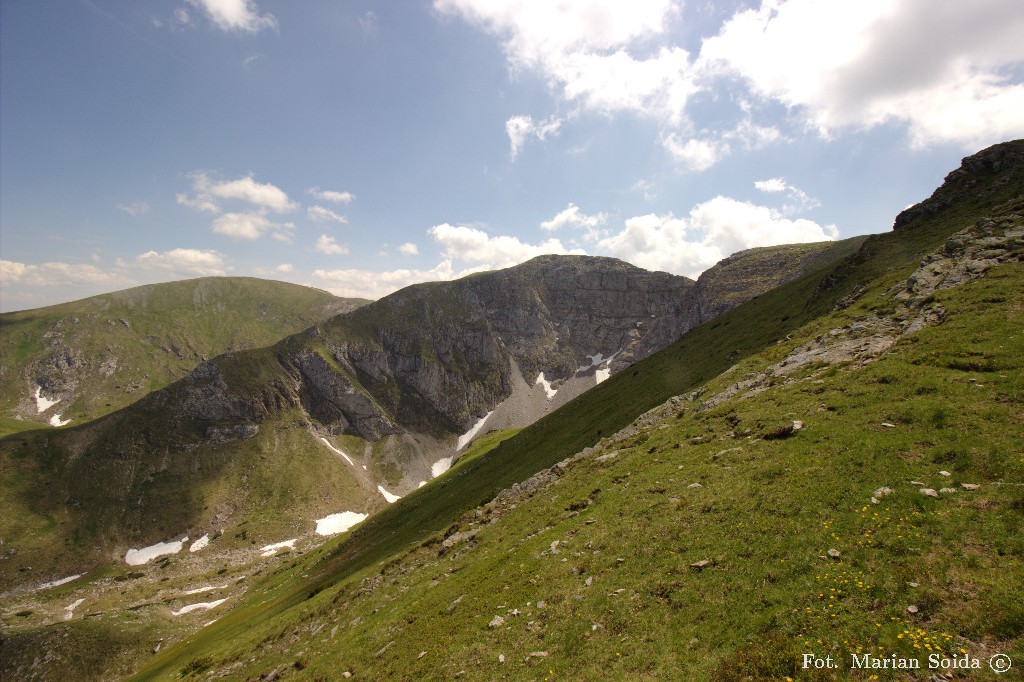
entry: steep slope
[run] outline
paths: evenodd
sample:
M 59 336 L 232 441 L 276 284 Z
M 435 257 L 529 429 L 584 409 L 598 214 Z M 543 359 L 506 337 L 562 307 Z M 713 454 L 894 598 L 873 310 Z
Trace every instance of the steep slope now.
M 346 669 L 368 679 L 464 675 L 469 679 L 520 678 L 547 670 L 559 677 L 766 679 L 815 675 L 797 667 L 804 652 L 848 661 L 853 653 L 965 656 L 987 662 L 994 653 L 1023 656 L 1020 604 L 1024 562 L 1019 529 L 1022 425 L 1020 262 L 1024 238 L 1024 164 L 972 177 L 971 205 L 953 203 L 914 227 L 869 239 L 854 258 L 768 293 L 687 334 L 679 343 L 618 374 L 559 411 L 370 519 L 326 552 L 323 548 L 281 567 L 228 614 L 154 662 L 143 677 L 219 673 L 234 679 L 265 675 L 335 676 Z M 566 462 L 526 483 L 511 485 L 561 460 Z M 1020 141 L 978 155 L 1022 150 Z M 663 405 L 630 426 L 636 414 Z M 488 505 L 498 490 L 512 488 Z
M 332 316 L 356 308 L 366 301 L 338 298 L 323 291 L 281 282 L 232 277 L 208 278 L 144 286 L 64 304 L 0 315 L 0 409 L 7 432 L 45 424 L 82 423 L 119 409 L 184 376 L 205 359 L 230 351 L 263 346 Z

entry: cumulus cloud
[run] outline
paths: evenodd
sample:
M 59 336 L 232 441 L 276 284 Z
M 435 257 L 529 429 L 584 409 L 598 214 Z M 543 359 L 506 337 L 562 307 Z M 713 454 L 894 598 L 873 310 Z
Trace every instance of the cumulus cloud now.
M 312 274 L 312 284 L 339 296 L 377 299 L 412 284 L 430 281 L 447 281 L 470 272 L 454 273 L 451 260 L 445 259 L 432 269 L 399 269 L 381 272 L 355 269 L 337 269 L 333 270 L 317 269 Z
M 755 181 L 755 188 L 761 191 L 769 193 L 775 193 L 784 191 L 788 186 L 783 178 L 771 178 L 766 180 Z
M 268 232 L 282 226 L 270 221 L 262 214 L 257 212 L 235 213 L 220 214 L 211 224 L 211 228 L 214 233 L 221 234 L 234 239 L 246 239 L 253 240 L 258 239 Z
M 143 201 L 137 201 L 130 204 L 119 203 L 116 207 L 120 210 L 134 217 L 137 217 L 146 213 L 151 209 L 150 205 Z
M 703 70 L 716 75 L 740 75 L 757 94 L 797 110 L 807 124 L 825 137 L 842 127 L 870 127 L 891 122 L 907 124 L 912 144 L 919 147 L 938 142 L 955 142 L 971 148 L 1024 134 L 1024 85 L 1011 79 L 1004 70 L 1024 62 L 1024 15 L 1017 0 L 981 0 L 973 3 L 950 0 L 836 0 L 827 3 L 810 0 L 764 0 L 759 8 L 739 10 L 716 35 L 704 41 L 699 57 Z
M 220 212 L 220 208 L 209 195 L 205 196 L 190 196 L 184 193 L 179 193 L 175 195 L 178 204 L 203 212 L 211 213 L 215 214 Z
M 279 265 L 273 270 L 277 273 L 281 273 L 284 274 L 293 272 L 294 269 L 292 264 L 288 263 L 283 263 Z
M 702 171 L 708 169 L 729 152 L 728 144 L 719 140 L 695 139 L 696 138 L 685 139 L 677 133 L 670 133 L 665 136 L 662 141 L 664 147 L 668 150 L 672 157 L 684 164 L 688 168 L 695 171 Z
M 90 285 L 111 286 L 131 286 L 135 280 L 120 272 L 104 270 L 92 264 L 57 262 L 47 262 L 40 264 L 28 264 L 14 261 L 0 260 L 0 281 L 4 286 L 21 285 L 36 287 Z
M 733 127 L 718 131 L 704 131 L 697 137 L 687 137 L 675 131 L 663 135 L 662 144 L 671 156 L 691 170 L 698 171 L 705 170 L 732 153 L 738 148 L 742 150 L 759 149 L 782 138 L 781 132 L 775 126 L 762 126 L 754 123 L 749 103 L 741 102 L 742 117 Z
M 518 155 L 530 137 L 543 141 L 549 136 L 557 135 L 562 122 L 560 118 L 553 116 L 542 122 L 537 123 L 528 115 L 519 115 L 509 118 L 506 122 L 506 133 L 510 142 L 510 151 L 513 161 Z
M 540 227 L 545 230 L 552 231 L 565 227 L 586 228 L 590 234 L 599 226 L 607 221 L 607 214 L 603 212 L 591 215 L 584 214 L 575 204 L 570 202 L 567 207 L 550 220 L 541 222 Z
M 343 224 L 348 222 L 348 218 L 325 207 L 316 205 L 308 208 L 307 213 L 310 219 L 316 222 L 335 222 Z
M 298 205 L 291 201 L 283 190 L 270 183 L 258 183 L 251 175 L 234 180 L 219 181 L 212 179 L 205 171 L 195 171 L 188 175 L 193 187 L 194 195 L 177 194 L 178 203 L 206 212 L 217 213 L 221 210 L 218 200 L 240 200 L 266 210 L 281 213 L 293 211 Z
M 437 11 L 479 27 L 500 41 L 513 74 L 527 70 L 546 80 L 555 96 L 581 110 L 608 116 L 623 112 L 650 118 L 658 123 L 657 138 L 675 161 L 694 171 L 706 170 L 727 156 L 788 139 L 766 116 L 783 104 L 789 113 L 786 124 L 827 138 L 843 130 L 862 130 L 889 124 L 904 125 L 913 148 L 951 142 L 972 149 L 1024 135 L 1024 85 L 1019 74 L 1024 58 L 1024 15 L 1017 0 L 763 0 L 753 8 L 741 6 L 703 41 L 696 57 L 679 45 L 678 19 L 683 17 L 681 0 L 565 0 L 433 0 Z M 716 114 L 715 122 L 703 129 L 692 120 L 694 95 L 704 93 L 720 103 L 740 93 L 739 109 L 745 114 L 738 124 Z M 505 123 L 513 160 L 531 139 L 538 124 L 526 116 L 514 116 Z M 756 121 L 750 114 L 750 102 L 760 108 Z
M 195 171 L 188 175 L 193 187 L 194 195 L 179 193 L 176 198 L 179 204 L 201 211 L 217 215 L 211 224 L 212 232 L 236 239 L 258 239 L 267 234 L 280 241 L 290 242 L 295 228 L 294 223 L 271 221 L 267 216 L 269 212 L 282 213 L 296 210 L 299 206 L 289 199 L 284 191 L 272 184 L 256 182 L 251 175 L 234 180 L 215 180 L 203 171 Z M 221 201 L 240 201 L 252 206 L 250 210 L 223 212 Z
M 446 258 L 471 263 L 486 265 L 487 269 L 509 267 L 539 255 L 550 254 L 584 254 L 584 251 L 577 249 L 566 249 L 558 239 L 549 239 L 536 245 L 523 242 L 517 237 L 504 235 L 492 236 L 479 229 L 465 226 L 455 226 L 445 223 L 431 227 L 428 232 L 438 244 L 442 246 Z
M 336 239 L 327 235 L 321 234 L 316 243 L 315 248 L 317 252 L 329 255 L 344 255 L 348 253 L 348 248 L 342 245 L 337 244 Z
M 193 6 L 203 11 L 214 24 L 223 31 L 235 31 L 255 33 L 267 28 L 276 29 L 278 25 L 275 17 L 271 13 L 261 14 L 254 0 L 186 0 Z
M 434 5 L 439 12 L 458 16 L 485 29 L 500 38 L 512 69 L 537 71 L 566 99 L 601 113 L 631 111 L 679 122 L 688 99 L 697 90 L 688 53 L 677 46 L 665 45 L 652 51 L 651 42 L 664 35 L 670 21 L 679 14 L 677 3 L 672 0 L 637 0 L 627 3 L 616 0 L 575 0 L 571 2 L 551 2 L 544 0 L 435 0 Z
M 650 214 L 627 219 L 623 231 L 599 240 L 596 246 L 604 252 L 648 269 L 666 271 L 693 277 L 732 253 L 753 247 L 832 240 L 839 235 L 834 225 L 823 226 L 806 219 L 791 220 L 776 210 L 722 196 L 717 196 L 692 208 L 687 219 Z
M 356 198 L 352 193 L 345 191 L 322 190 L 316 187 L 307 189 L 307 193 L 319 200 L 348 204 Z
M 135 260 L 136 263 L 149 269 L 156 268 L 177 275 L 202 276 L 225 276 L 228 269 L 225 264 L 223 255 L 216 251 L 210 250 L 183 248 L 179 248 L 163 252 L 149 251 L 138 255 Z
M 398 247 L 400 253 L 404 255 L 418 255 L 419 251 L 417 245 L 411 242 L 407 242 L 402 244 Z
M 239 199 L 276 212 L 285 212 L 294 210 L 297 205 L 289 200 L 285 192 L 272 184 L 256 182 L 250 175 L 236 180 L 216 182 L 211 182 L 206 176 L 201 175 L 196 178 L 196 184 L 204 189 L 214 196 L 225 199 Z

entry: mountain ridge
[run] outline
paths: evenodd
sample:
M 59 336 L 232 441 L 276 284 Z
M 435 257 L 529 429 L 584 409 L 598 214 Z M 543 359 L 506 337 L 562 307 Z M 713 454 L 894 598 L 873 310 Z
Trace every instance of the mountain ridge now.
M 166 540 L 173 535 L 230 531 L 220 542 L 239 545 L 294 532 L 313 517 L 336 510 L 371 514 L 437 475 L 439 462 L 453 462 L 462 448 L 458 440 L 474 429 L 519 428 L 563 404 L 661 343 L 648 338 L 672 339 L 698 322 L 699 311 L 693 295 L 702 285 L 667 273 L 651 273 L 610 258 L 543 257 L 509 270 L 478 274 L 464 280 L 417 285 L 318 324 L 268 347 L 232 352 L 203 362 L 189 375 L 123 409 L 82 426 L 48 434 L 28 434 L 0 445 L 18 463 L 20 499 L 35 513 L 9 512 L 24 521 L 6 534 L 38 536 L 15 563 L 24 566 L 48 554 L 47 546 L 61 541 L 68 570 L 76 570 L 74 557 L 90 566 L 114 560 L 128 548 Z M 845 242 L 761 250 L 755 258 L 795 263 L 854 250 L 860 239 Z M 233 540 L 238 524 L 261 513 L 276 520 Z M 774 265 L 749 288 L 750 297 L 789 271 Z M 291 501 L 272 492 L 275 476 L 297 496 Z M 2 570 L 5 583 L 21 575 Z M 45 531 L 51 518 L 61 519 L 54 530 Z M 326 481 L 342 494 L 327 493 Z M 312 479 L 305 470 L 322 472 Z

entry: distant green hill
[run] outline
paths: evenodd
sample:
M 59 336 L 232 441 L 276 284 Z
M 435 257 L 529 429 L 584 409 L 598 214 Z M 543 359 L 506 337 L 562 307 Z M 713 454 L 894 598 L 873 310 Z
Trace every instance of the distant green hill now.
M 280 282 L 248 278 L 205 278 L 145 286 L 44 308 L 0 314 L 0 434 L 49 423 L 54 417 L 77 424 L 110 413 L 183 376 L 205 359 L 230 351 L 263 346 L 335 315 L 354 309 L 367 301 L 340 298 L 316 289 Z

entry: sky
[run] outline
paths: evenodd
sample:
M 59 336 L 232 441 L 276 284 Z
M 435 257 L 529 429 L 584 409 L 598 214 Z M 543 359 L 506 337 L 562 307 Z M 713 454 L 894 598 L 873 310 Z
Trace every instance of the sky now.
M 548 252 L 613 256 L 649 269 L 695 277 L 728 254 L 751 247 L 826 240 L 887 231 L 898 211 L 927 197 L 963 156 L 1024 134 L 1024 4 L 1014 0 L 337 0 L 0 0 L 0 311 L 34 308 L 148 283 L 212 275 L 255 276 L 309 285 L 341 295 L 377 299 L 403 286 L 505 267 Z

